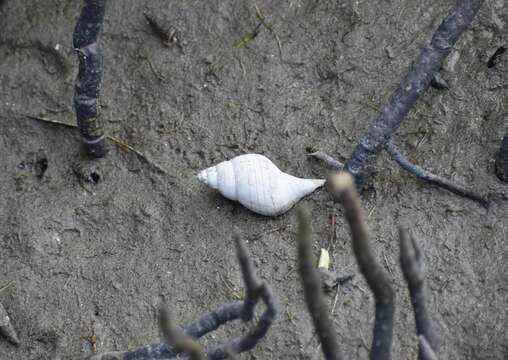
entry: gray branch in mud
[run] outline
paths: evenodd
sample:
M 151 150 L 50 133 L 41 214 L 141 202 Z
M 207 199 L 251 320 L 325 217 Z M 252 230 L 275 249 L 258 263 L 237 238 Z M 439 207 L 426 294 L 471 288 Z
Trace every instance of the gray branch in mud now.
M 458 184 L 456 184 L 449 180 L 433 174 L 417 165 L 414 164 L 407 160 L 398 150 L 395 145 L 390 142 L 386 144 L 385 148 L 389 155 L 401 168 L 408 172 L 425 181 L 445 189 L 458 195 L 475 201 L 484 206 L 488 206 L 488 200 L 482 195 L 472 190 Z
M 438 360 L 437 356 L 432 348 L 424 336 L 420 336 L 418 337 L 419 349 L 419 360 Z
M 186 337 L 197 339 L 217 329 L 221 326 L 233 320 L 242 319 L 252 320 L 256 306 L 260 300 L 265 304 L 266 308 L 259 319 L 244 336 L 235 338 L 222 345 L 210 348 L 205 350 L 207 358 L 211 360 L 227 359 L 232 354 L 237 354 L 251 350 L 266 336 L 277 315 L 277 305 L 273 294 L 269 287 L 258 281 L 247 247 L 239 237 L 235 235 L 235 241 L 237 245 L 237 253 L 246 289 L 246 300 L 234 302 L 222 306 L 205 314 L 198 319 L 184 326 L 180 335 Z M 165 341 L 147 345 L 131 351 L 113 352 L 105 353 L 92 356 L 88 360 L 165 360 L 182 358 L 181 352 L 188 349 L 169 347 Z M 197 351 L 194 344 L 190 344 L 192 351 Z
M 174 317 L 170 309 L 163 305 L 159 308 L 159 326 L 168 345 L 172 346 L 176 352 L 181 353 L 188 354 L 190 360 L 205 360 L 206 356 L 201 346 L 190 336 L 184 333 L 184 332 L 180 327 L 175 324 Z
M 405 77 L 391 96 L 386 104 L 368 128 L 345 165 L 345 169 L 355 177 L 357 189 L 362 189 L 371 167 L 382 150 L 397 130 L 417 100 L 427 88 L 431 81 L 439 70 L 450 51 L 461 35 L 468 27 L 485 0 L 456 0 L 455 4 L 435 32 L 429 45 L 422 50 Z
M 437 348 L 437 338 L 434 332 L 432 321 L 427 309 L 427 288 L 425 278 L 425 267 L 422 250 L 414 237 L 409 234 L 407 230 L 399 227 L 400 253 L 400 266 L 407 284 L 414 313 L 417 333 L 420 338 L 421 336 L 426 343 L 419 342 L 419 359 L 424 360 L 428 359 L 427 354 L 428 352 L 425 347 L 430 347 L 434 353 Z
M 329 155 L 321 151 L 317 151 L 312 153 L 307 154 L 307 156 L 309 156 L 319 160 L 325 164 L 329 168 L 337 171 L 341 171 L 343 169 L 344 165 L 344 164 L 335 159 Z
M 343 357 L 339 346 L 335 329 L 329 315 L 327 305 L 324 298 L 321 279 L 316 266 L 316 262 L 312 252 L 312 233 L 310 215 L 302 208 L 298 208 L 297 213 L 299 226 L 297 234 L 298 250 L 298 264 L 299 272 L 304 291 L 305 299 L 309 312 L 313 321 L 314 327 L 321 343 L 321 347 L 326 360 L 341 360 Z
M 99 96 L 102 73 L 102 52 L 98 43 L 98 36 L 101 30 L 103 20 L 105 11 L 106 0 L 85 0 L 81 13 L 76 25 L 73 36 L 73 45 L 79 60 L 79 69 L 77 78 L 75 83 L 74 104 L 77 120 L 77 124 L 80 131 L 82 143 L 89 154 L 94 157 L 102 157 L 106 155 L 107 151 L 107 144 L 102 121 L 99 110 Z
M 385 149 L 392 159 L 404 170 L 414 175 L 420 179 L 429 183 L 445 189 L 458 195 L 475 201 L 484 206 L 488 206 L 489 202 L 483 195 L 461 185 L 453 183 L 452 181 L 436 175 L 407 160 L 391 142 L 387 142 Z M 320 160 L 330 168 L 339 171 L 343 168 L 342 164 L 327 154 L 321 151 L 318 151 L 308 155 Z
M 395 293 L 392 287 L 390 279 L 385 272 L 374 256 L 369 243 L 367 227 L 364 218 L 359 195 L 356 191 L 353 177 L 346 172 L 332 174 L 328 181 L 330 193 L 343 204 L 346 219 L 349 224 L 352 240 L 353 251 L 360 270 L 365 278 L 375 298 L 375 317 L 372 346 L 370 356 L 370 360 L 383 360 L 391 358 L 391 348 L 394 322 L 395 300 Z

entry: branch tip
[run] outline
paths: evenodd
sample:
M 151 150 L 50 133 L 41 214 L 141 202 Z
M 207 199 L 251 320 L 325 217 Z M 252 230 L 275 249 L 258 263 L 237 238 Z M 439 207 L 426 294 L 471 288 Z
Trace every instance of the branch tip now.
M 159 325 L 165 340 L 168 344 L 173 346 L 177 352 L 183 352 L 188 354 L 190 360 L 205 360 L 206 358 L 205 354 L 201 346 L 189 336 L 185 334 L 183 330 L 175 324 L 174 316 L 171 310 L 166 305 L 161 305 L 159 309 Z
M 328 181 L 330 192 L 340 198 L 344 192 L 353 190 L 355 189 L 354 184 L 354 180 L 353 176 L 346 172 L 341 172 L 337 173 L 332 173 L 329 177 Z
M 324 299 L 321 279 L 317 269 L 315 266 L 316 262 L 312 250 L 312 232 L 310 216 L 307 210 L 300 206 L 297 209 L 298 229 L 297 233 L 298 249 L 298 267 L 303 287 L 306 303 L 318 336 L 321 342 L 323 354 L 327 360 L 340 360 L 343 358 L 338 344 L 337 337 L 332 321 L 329 316 L 327 305 Z
M 419 350 L 419 360 L 438 360 L 437 356 L 431 346 L 423 334 L 418 336 Z

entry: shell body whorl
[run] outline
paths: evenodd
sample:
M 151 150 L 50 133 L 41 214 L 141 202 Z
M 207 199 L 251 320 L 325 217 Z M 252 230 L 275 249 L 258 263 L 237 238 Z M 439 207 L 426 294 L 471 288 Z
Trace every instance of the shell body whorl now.
M 303 197 L 309 194 L 324 184 L 326 180 L 314 179 L 304 179 L 295 177 L 281 171 L 267 157 L 257 154 L 244 154 L 201 171 L 198 175 L 198 179 L 212 188 L 217 190 L 226 198 L 237 201 L 247 208 L 257 213 L 268 216 L 277 216 L 287 211 Z

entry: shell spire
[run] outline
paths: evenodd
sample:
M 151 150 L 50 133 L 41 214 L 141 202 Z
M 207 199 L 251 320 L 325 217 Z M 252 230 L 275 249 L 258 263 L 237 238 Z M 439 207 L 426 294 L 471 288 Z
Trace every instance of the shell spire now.
M 283 172 L 265 156 L 257 154 L 244 154 L 201 171 L 197 176 L 198 180 L 217 190 L 226 198 L 237 201 L 250 210 L 259 214 L 269 216 L 277 216 L 287 211 L 302 198 L 324 185 L 325 180 L 319 179 L 307 179 L 299 178 Z

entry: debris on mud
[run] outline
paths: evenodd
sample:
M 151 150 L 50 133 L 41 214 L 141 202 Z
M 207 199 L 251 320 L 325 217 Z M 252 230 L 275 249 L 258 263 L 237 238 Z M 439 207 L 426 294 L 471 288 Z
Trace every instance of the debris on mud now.
M 144 15 L 150 26 L 154 31 L 160 38 L 165 46 L 170 47 L 174 45 L 181 47 L 181 34 L 171 21 L 165 17 L 151 14 L 145 12 Z
M 1 302 L 0 305 L 0 337 L 4 337 L 7 341 L 14 345 L 19 345 L 19 340 L 13 325 L 9 316 Z

